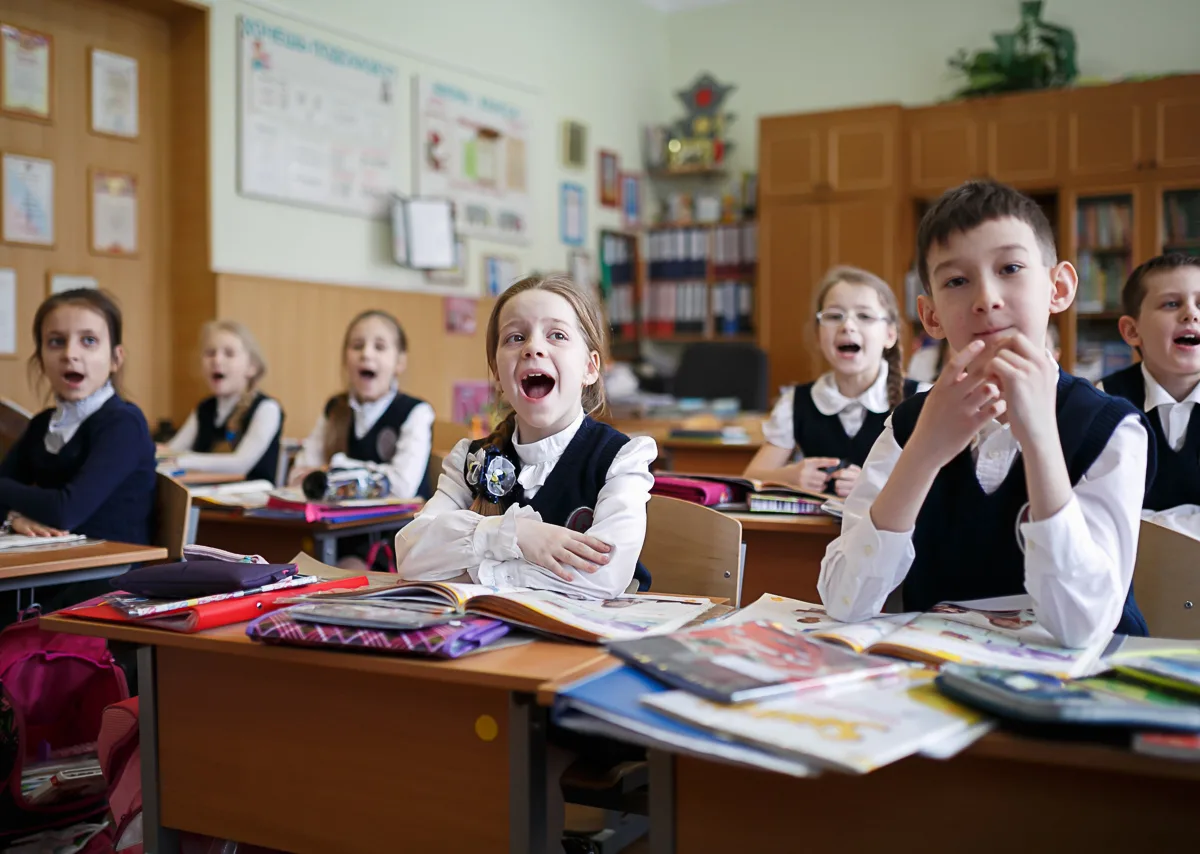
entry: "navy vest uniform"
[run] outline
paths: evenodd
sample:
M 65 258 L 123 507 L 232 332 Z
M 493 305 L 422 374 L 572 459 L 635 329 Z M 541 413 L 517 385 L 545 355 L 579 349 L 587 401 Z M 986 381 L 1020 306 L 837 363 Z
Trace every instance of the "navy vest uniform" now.
M 1144 507 L 1153 510 L 1162 510 L 1186 504 L 1200 504 L 1200 405 L 1192 409 L 1182 448 L 1176 452 L 1170 445 L 1158 411 L 1146 413 L 1155 439 L 1153 447 L 1158 463 L 1157 471 L 1145 498 Z M 1144 409 L 1146 396 L 1145 379 L 1140 365 L 1136 364 L 1104 378 L 1102 382 L 1106 393 L 1129 400 L 1140 410 Z
M 236 449 L 240 443 L 259 406 L 270 398 L 257 391 L 246 409 L 241 413 L 236 406 L 223 425 L 217 425 L 217 397 L 205 398 L 196 408 L 197 432 L 191 451 L 202 453 L 222 452 Z M 246 475 L 247 480 L 262 479 L 275 482 L 278 466 L 282 428 L 282 407 L 280 427 L 267 449 Z
M 420 399 L 398 392 L 392 402 L 375 423 L 362 437 L 355 437 L 353 417 L 349 426 L 346 453 L 353 460 L 377 463 L 389 463 L 393 458 L 402 428 L 414 408 L 425 402 Z M 428 499 L 432 494 L 427 461 L 426 467 L 421 476 L 418 497 Z M 327 419 L 337 403 L 342 402 L 349 406 L 347 395 L 343 394 L 330 399 L 325 406 L 324 413 Z
M 878 413 L 867 410 L 862 426 L 853 438 L 847 434 L 837 414 L 825 415 L 818 410 L 812 398 L 813 383 L 795 386 L 793 404 L 793 426 L 794 438 L 799 449 L 808 457 L 831 457 L 848 461 L 861 467 L 883 429 L 888 413 Z M 915 380 L 904 379 L 903 396 L 907 400 L 917 393 L 918 384 Z
M 540 514 L 542 521 L 583 533 L 591 527 L 600 492 L 605 484 L 610 466 L 618 453 L 629 441 L 629 437 L 606 424 L 586 416 L 578 430 L 533 499 L 526 499 L 517 485 L 516 503 L 530 507 Z M 641 592 L 650 588 L 650 574 L 639 561 L 634 577 Z M 482 439 L 470 443 L 467 460 L 487 441 Z M 520 463 L 514 450 L 505 453 L 519 469 Z
M 1023 553 L 1018 538 L 1019 517 L 1029 500 L 1024 468 L 1019 456 L 999 488 L 989 496 L 979 484 L 969 447 L 939 471 L 918 515 L 913 536 L 915 558 L 902 586 L 903 606 L 905 611 L 926 611 L 939 602 L 987 598 L 1025 593 Z M 1141 415 L 1130 403 L 1104 394 L 1084 380 L 1060 372 L 1057 394 L 1057 418 L 1063 453 L 1073 487 L 1101 454 L 1118 424 L 1131 414 Z M 896 442 L 903 447 L 912 435 L 927 395 L 922 392 L 896 408 L 891 419 Z M 1144 636 L 1148 630 L 1130 588 L 1116 632 Z M 1155 469 L 1152 445 L 1147 467 L 1147 484 L 1151 481 Z

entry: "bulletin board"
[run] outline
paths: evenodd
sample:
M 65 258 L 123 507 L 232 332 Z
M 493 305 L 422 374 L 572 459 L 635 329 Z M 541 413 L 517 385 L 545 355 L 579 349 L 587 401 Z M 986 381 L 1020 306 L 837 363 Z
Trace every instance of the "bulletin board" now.
M 239 192 L 245 196 L 320 207 L 351 215 L 384 218 L 389 208 L 388 194 L 397 188 L 396 171 L 399 112 L 396 103 L 399 71 L 395 65 L 254 17 L 239 16 Z

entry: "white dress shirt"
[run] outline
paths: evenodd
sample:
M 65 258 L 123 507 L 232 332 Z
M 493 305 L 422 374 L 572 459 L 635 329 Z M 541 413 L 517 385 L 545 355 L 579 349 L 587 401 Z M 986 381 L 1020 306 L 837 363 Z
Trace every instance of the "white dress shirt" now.
M 427 403 L 422 402 L 413 408 L 400 430 L 395 449 L 391 459 L 384 463 L 353 460 L 347 454 L 339 452 L 326 460 L 324 447 L 327 424 L 324 414 L 320 414 L 312 431 L 303 444 L 295 466 L 314 469 L 329 466 L 339 468 L 361 467 L 387 474 L 394 497 L 409 498 L 417 495 L 425 472 L 428 467 L 432 446 L 432 427 L 435 416 L 433 408 Z M 378 400 L 361 403 L 351 395 L 350 404 L 354 417 L 353 429 L 355 438 L 360 438 L 370 431 L 395 399 L 398 390 L 394 387 Z
M 181 469 L 226 474 L 246 475 L 262 458 L 279 432 L 282 424 L 282 410 L 275 400 L 267 398 L 258 405 L 236 448 L 230 452 L 192 452 L 198 432 L 197 410 L 192 411 L 181 428 L 168 444 L 168 449 L 177 455 L 175 464 Z M 217 398 L 216 427 L 222 428 L 241 399 L 241 394 Z
M 1142 361 L 1141 366 L 1145 387 L 1144 411 L 1152 418 L 1155 411 L 1171 448 L 1177 453 L 1181 450 L 1186 439 L 1187 430 L 1194 408 L 1200 401 L 1200 384 L 1197 384 L 1185 398 L 1178 401 L 1159 384 Z M 1103 390 L 1103 384 L 1099 383 L 1097 387 Z
M 657 456 L 656 443 L 650 437 L 634 437 L 615 455 L 594 509 L 594 520 L 587 533 L 612 546 L 609 562 L 590 574 L 571 569 L 574 580 L 568 583 L 541 566 L 525 561 L 516 538 L 517 518 L 541 519 L 531 507 L 513 504 L 503 516 L 483 516 L 469 510 L 474 499 L 462 473 L 470 440 L 461 440 L 445 460 L 437 491 L 414 521 L 401 530 L 396 537 L 396 555 L 400 575 L 408 579 L 449 580 L 467 573 L 472 581 L 483 585 L 529 587 L 579 594 L 602 599 L 617 597 L 629 587 L 645 537 L 647 504 L 653 480 L 649 467 Z M 584 420 L 582 410 L 578 418 L 561 432 L 537 442 L 521 444 L 517 433 L 513 445 L 522 465 L 518 477 L 526 499 L 532 499 L 542 487 Z
M 1063 646 L 1083 647 L 1112 631 L 1120 619 L 1134 569 L 1145 483 L 1148 435 L 1138 417 L 1131 415 L 1118 424 L 1103 451 L 1074 487 L 1071 500 L 1052 517 L 1020 523 L 1014 533 L 1023 544 L 1026 592 L 1030 593 L 1038 619 Z M 869 511 L 901 455 L 889 418 L 846 502 L 841 536 L 828 546 L 821 568 L 817 589 L 831 617 L 851 621 L 870 618 L 880 612 L 889 594 L 903 582 L 914 559 L 913 532 L 878 531 Z M 970 444 L 978 481 L 987 494 L 996 491 L 1021 450 L 1009 427 L 991 421 Z
M 52 454 L 57 455 L 76 433 L 85 420 L 97 411 L 116 393 L 110 379 L 99 389 L 84 399 L 77 401 L 58 400 L 54 414 L 50 418 L 47 431 L 43 441 L 45 449 Z

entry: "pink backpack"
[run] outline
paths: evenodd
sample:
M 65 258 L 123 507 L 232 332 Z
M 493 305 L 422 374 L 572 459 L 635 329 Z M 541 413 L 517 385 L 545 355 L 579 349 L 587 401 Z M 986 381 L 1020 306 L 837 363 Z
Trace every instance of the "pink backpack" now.
M 103 792 L 43 806 L 31 803 L 22 793 L 22 774 L 29 762 L 94 750 L 104 707 L 129 697 L 125 674 L 115 662 L 103 639 L 42 631 L 36 617 L 10 625 L 0 633 L 0 838 L 22 835 L 41 829 L 64 826 L 102 814 L 106 807 Z

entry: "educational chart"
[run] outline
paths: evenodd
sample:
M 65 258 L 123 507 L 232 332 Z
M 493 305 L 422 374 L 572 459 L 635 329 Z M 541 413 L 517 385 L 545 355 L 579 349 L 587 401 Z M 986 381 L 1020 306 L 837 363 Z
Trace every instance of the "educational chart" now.
M 505 100 L 427 75 L 418 78 L 415 89 L 416 131 L 416 191 L 420 196 L 449 198 L 456 203 L 456 224 L 460 234 L 527 245 L 530 238 L 530 199 L 528 162 L 529 112 Z
M 285 202 L 312 205 L 361 216 L 383 217 L 388 209 L 388 194 L 397 188 L 394 151 L 398 140 L 396 94 L 398 70 L 391 65 L 256 18 L 241 16 L 240 25 L 240 192 L 244 195 Z

